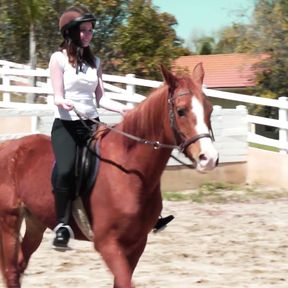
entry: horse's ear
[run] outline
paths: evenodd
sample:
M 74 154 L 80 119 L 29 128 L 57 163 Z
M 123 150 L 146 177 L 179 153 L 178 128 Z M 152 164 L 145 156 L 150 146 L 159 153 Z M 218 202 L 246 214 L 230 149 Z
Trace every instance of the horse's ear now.
M 192 75 L 193 79 L 198 85 L 202 86 L 204 78 L 205 73 L 204 70 L 202 62 L 199 63 L 194 67 Z
M 162 75 L 165 82 L 165 83 L 173 89 L 175 89 L 176 85 L 177 78 L 163 65 L 161 64 L 160 66 Z

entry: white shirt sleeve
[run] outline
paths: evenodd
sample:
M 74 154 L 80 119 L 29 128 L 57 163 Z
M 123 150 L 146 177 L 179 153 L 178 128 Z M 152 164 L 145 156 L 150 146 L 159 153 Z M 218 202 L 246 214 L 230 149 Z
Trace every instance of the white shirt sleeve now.
M 50 59 L 49 66 L 50 75 L 52 87 L 54 92 L 54 99 L 56 106 L 59 101 L 60 103 L 63 98 L 64 98 L 64 81 L 63 77 L 65 61 L 65 57 L 62 57 L 64 53 L 58 52 L 54 52 L 56 53 L 53 53 Z
M 104 108 L 104 109 L 123 114 L 125 111 L 129 110 L 126 105 L 123 104 L 118 102 L 111 99 L 105 95 L 102 77 L 101 61 L 100 58 L 96 57 L 96 65 L 98 77 L 98 85 L 95 92 L 96 94 L 96 99 L 98 104 L 99 102 L 100 107 Z
M 64 70 L 65 63 L 66 59 L 64 54 L 60 51 L 56 51 L 58 52 L 55 52 L 51 55 L 49 64 L 49 68 L 50 70 L 50 66 L 54 63 L 57 62 L 60 67 Z

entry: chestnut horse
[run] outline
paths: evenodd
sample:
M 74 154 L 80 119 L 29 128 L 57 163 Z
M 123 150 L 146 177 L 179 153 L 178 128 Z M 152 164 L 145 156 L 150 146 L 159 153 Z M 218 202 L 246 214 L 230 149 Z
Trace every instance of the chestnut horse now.
M 156 223 L 162 208 L 162 202 L 160 186 L 160 178 L 173 148 L 180 148 L 193 163 L 198 171 L 209 171 L 217 165 L 218 155 L 212 143 L 211 134 L 210 118 L 212 107 L 202 91 L 204 72 L 201 62 L 195 67 L 191 76 L 175 76 L 165 68 L 161 67 L 164 85 L 151 93 L 147 99 L 125 115 L 123 121 L 107 132 L 102 134 L 98 143 L 101 155 L 97 180 L 89 196 L 84 203 L 91 221 L 95 249 L 100 253 L 114 277 L 114 288 L 132 288 L 132 274 L 145 248 L 148 234 Z M 54 160 L 49 136 L 40 135 L 30 135 L 17 140 L 6 141 L 0 145 L 0 243 L 1 269 L 7 288 L 19 288 L 21 277 L 31 256 L 41 243 L 45 229 L 55 227 L 56 221 L 54 202 L 50 180 L 51 171 Z M 70 224 L 74 231 L 76 239 L 87 240 L 72 219 Z M 25 219 L 26 230 L 22 240 L 19 231 L 22 219 Z

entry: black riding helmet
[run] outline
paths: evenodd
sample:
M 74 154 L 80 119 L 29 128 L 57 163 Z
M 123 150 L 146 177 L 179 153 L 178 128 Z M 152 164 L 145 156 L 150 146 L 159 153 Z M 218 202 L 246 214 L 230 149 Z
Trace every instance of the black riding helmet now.
M 94 29 L 95 25 L 96 19 L 94 15 L 90 13 L 88 9 L 86 7 L 82 6 L 74 6 L 69 8 L 61 15 L 61 16 L 59 20 L 59 29 L 64 39 L 71 39 L 75 44 L 79 45 L 79 35 L 77 38 L 77 34 L 79 27 L 80 24 L 86 22 L 91 22 Z

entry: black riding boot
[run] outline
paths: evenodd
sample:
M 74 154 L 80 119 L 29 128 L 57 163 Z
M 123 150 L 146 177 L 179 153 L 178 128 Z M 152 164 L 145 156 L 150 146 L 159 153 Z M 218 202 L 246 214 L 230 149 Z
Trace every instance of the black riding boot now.
M 160 231 L 166 228 L 167 224 L 171 222 L 174 218 L 174 216 L 172 215 L 171 215 L 164 217 L 160 216 L 158 219 L 158 220 L 153 229 L 153 233 L 154 231 L 155 233 Z
M 70 238 L 74 238 L 74 234 L 70 226 L 68 225 L 71 213 L 71 207 L 72 203 L 71 196 L 68 190 L 62 189 L 54 189 L 55 199 L 55 203 L 57 222 L 58 223 L 56 227 L 52 230 L 56 233 L 55 237 L 53 241 L 53 247 L 56 249 L 60 250 L 64 250 L 68 249 L 68 243 Z

